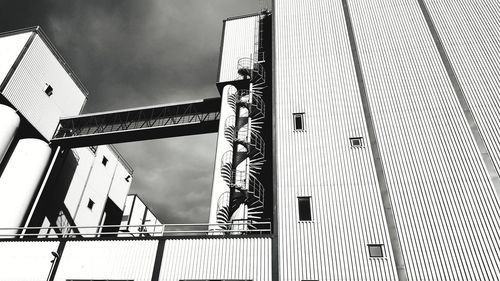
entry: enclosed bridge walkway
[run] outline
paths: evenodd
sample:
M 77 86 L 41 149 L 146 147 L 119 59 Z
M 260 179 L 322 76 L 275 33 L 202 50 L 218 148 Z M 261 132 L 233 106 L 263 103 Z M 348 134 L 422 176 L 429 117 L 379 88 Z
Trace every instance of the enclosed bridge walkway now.
M 219 123 L 221 99 L 218 97 L 181 103 L 154 106 L 80 115 L 79 116 L 62 118 L 53 138 L 50 144 L 65 148 L 90 146 L 146 140 L 217 132 Z

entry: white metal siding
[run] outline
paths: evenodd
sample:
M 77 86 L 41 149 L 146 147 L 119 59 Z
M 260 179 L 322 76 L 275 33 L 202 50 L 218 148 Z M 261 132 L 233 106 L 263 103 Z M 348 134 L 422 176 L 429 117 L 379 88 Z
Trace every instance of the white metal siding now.
M 275 103 L 276 143 L 277 189 L 278 195 L 280 280 L 393 280 L 397 278 L 379 190 L 368 137 L 341 1 L 276 0 L 275 5 Z M 297 196 L 311 196 L 313 222 L 298 222 Z M 371 243 L 383 243 L 387 258 L 369 259 L 367 246 Z M 305 131 L 294 131 L 292 113 L 305 113 Z M 349 137 L 364 137 L 364 147 L 356 149 L 350 147 Z
M 12 67 L 32 33 L 30 32 L 23 33 L 9 36 L 1 37 L 0 40 L 0 83 L 1 85 L 6 76 Z
M 454 69 L 468 103 L 486 144 L 487 148 L 491 155 L 498 175 L 500 169 L 500 74 L 500 22 L 500 1 L 472 1 L 468 0 L 458 1 L 426 0 L 426 4 L 448 56 Z
M 237 70 L 237 63 L 240 58 L 248 58 L 254 55 L 255 32 L 257 16 L 252 16 L 248 17 L 230 20 L 225 20 L 224 36 L 222 44 L 223 44 L 220 64 L 219 81 L 231 81 L 238 77 Z
M 58 124 L 60 117 L 79 114 L 86 98 L 79 88 L 42 40 L 37 34 L 5 88 L 3 94 L 38 131 L 48 140 L 50 140 Z M 43 90 L 46 83 L 50 84 L 54 89 L 53 95 L 50 97 L 45 94 Z
M 142 281 L 150 281 L 152 276 L 158 241 L 151 240 L 147 241 L 67 241 L 55 279 L 57 281 L 64 281 L 68 279 L 77 279 L 90 280 L 94 279 L 103 280 L 109 279 L 114 280 L 116 279 Z
M 0 242 L 0 281 L 35 281 L 46 280 L 51 267 L 51 262 L 53 259 L 51 252 L 56 252 L 59 244 L 58 242 L 44 242 L 40 241 L 34 242 Z
M 271 238 L 236 238 L 222 239 L 190 239 L 166 240 L 159 281 L 176 281 L 186 279 L 234 279 L 260 281 L 270 281 L 272 272 L 271 267 Z
M 417 1 L 379 0 L 349 1 L 349 3 L 363 72 L 386 176 L 388 188 L 391 195 L 408 275 L 410 280 L 498 280 L 500 276 L 499 204 L 471 132 Z M 452 10 L 447 10 L 449 17 L 454 17 L 453 24 L 460 22 Z M 492 111 L 498 111 L 498 103 L 485 106 Z M 461 57 L 470 57 L 462 52 Z M 488 122 L 497 122 L 490 118 Z M 466 69 L 464 76 L 469 75 Z M 480 93 L 485 89 L 477 89 Z
M 79 148 L 73 149 L 73 153 L 74 151 L 78 157 L 78 164 L 72 178 L 67 194 L 65 198 L 64 203 L 73 219 L 78 211 L 80 202 L 92 167 L 95 161 L 97 161 L 94 154 L 89 149 L 85 147 L 86 148 Z

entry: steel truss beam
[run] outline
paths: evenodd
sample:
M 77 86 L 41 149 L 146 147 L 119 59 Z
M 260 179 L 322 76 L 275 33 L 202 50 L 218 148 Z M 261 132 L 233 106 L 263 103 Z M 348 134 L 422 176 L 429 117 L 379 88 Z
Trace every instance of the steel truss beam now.
M 137 141 L 208 133 L 217 132 L 220 115 L 221 98 L 212 98 L 182 103 L 130 109 L 83 115 L 61 119 L 51 144 L 68 148 Z

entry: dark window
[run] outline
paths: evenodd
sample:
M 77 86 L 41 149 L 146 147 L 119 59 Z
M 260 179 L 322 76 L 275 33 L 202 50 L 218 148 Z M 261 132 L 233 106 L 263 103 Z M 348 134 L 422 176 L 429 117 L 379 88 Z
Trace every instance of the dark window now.
M 122 217 L 122 221 L 128 221 L 129 219 L 129 215 L 125 215 Z
M 132 176 L 128 175 L 125 177 L 125 181 L 130 182 L 131 177 Z
M 104 156 L 103 155 L 102 163 L 105 167 L 108 162 L 108 159 Z
M 310 201 L 311 197 L 298 197 L 299 216 L 299 220 L 302 221 L 311 221 L 311 206 Z
M 294 130 L 304 130 L 304 123 L 303 121 L 304 117 L 304 113 L 295 113 L 293 114 L 294 124 Z
M 91 210 L 93 209 L 94 204 L 95 204 L 93 200 L 89 199 L 87 207 Z
M 47 84 L 45 84 L 44 91 L 49 97 L 53 94 L 53 87 L 51 85 Z
M 383 248 L 383 244 L 369 244 L 368 246 L 369 256 L 372 257 L 384 257 Z
M 352 147 L 362 147 L 363 143 L 362 141 L 362 137 L 352 137 L 354 138 L 350 138 L 350 143 Z

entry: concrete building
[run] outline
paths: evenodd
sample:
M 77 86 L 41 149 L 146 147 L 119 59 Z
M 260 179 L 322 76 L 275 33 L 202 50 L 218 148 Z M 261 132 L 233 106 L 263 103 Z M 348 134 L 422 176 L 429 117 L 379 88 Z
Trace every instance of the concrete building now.
M 60 120 L 60 128 L 50 144 L 71 146 L 183 135 L 212 131 L 218 133 L 209 230 L 183 233 L 164 231 L 164 236 L 143 238 L 76 238 L 14 241 L 6 239 L 0 242 L 0 264 L 13 263 L 1 275 L 7 280 L 36 280 L 35 276 L 49 276 L 49 280 L 396 280 L 500 280 L 500 111 L 500 31 L 498 27 L 500 4 L 493 1 L 374 0 L 360 1 L 336 1 L 274 0 L 273 11 L 227 19 L 224 23 L 217 87 L 222 98 L 194 102 L 96 114 Z M 128 112 L 136 118 L 128 123 L 112 123 Z M 27 264 L 33 269 L 21 278 L 16 270 Z M 214 113 L 212 104 L 219 101 L 220 109 Z M 145 111 L 152 118 L 145 121 Z

